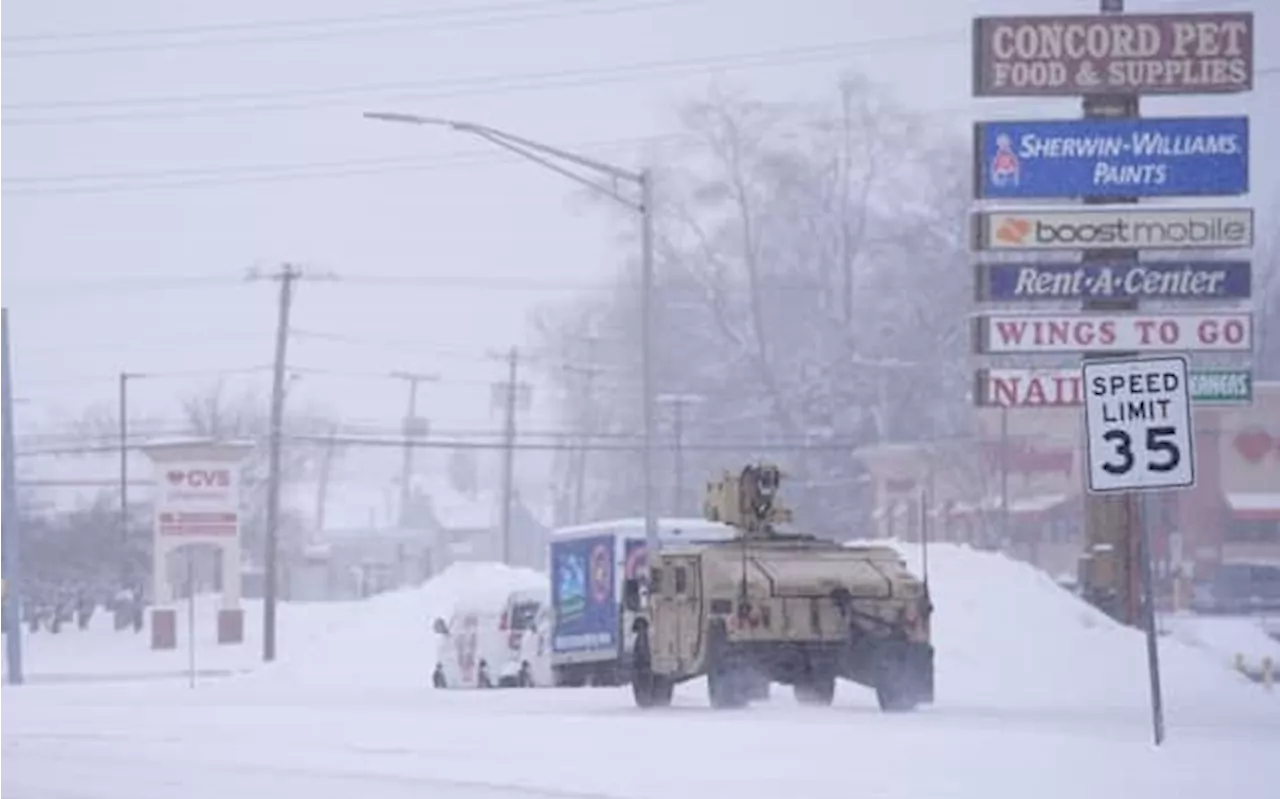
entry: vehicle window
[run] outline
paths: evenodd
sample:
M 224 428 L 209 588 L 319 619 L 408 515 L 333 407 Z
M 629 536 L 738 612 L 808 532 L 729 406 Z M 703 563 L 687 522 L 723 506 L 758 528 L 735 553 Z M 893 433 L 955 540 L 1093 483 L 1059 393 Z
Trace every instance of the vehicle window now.
M 682 567 L 676 567 L 675 572 L 675 594 L 684 594 L 687 590 L 688 577 L 686 568 Z
M 531 628 L 537 617 L 539 607 L 539 603 L 535 602 L 521 602 L 515 604 L 512 610 L 510 626 L 512 630 L 522 630 Z

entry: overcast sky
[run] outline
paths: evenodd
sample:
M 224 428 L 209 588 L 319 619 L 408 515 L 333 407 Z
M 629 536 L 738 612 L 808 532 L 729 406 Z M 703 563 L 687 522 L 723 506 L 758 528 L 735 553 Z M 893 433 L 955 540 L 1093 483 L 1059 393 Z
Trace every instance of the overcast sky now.
M 296 386 L 291 402 L 324 404 L 343 418 L 394 423 L 404 408 L 404 385 L 377 376 L 396 369 L 437 372 L 443 382 L 424 388 L 422 408 L 438 428 L 493 426 L 487 386 L 504 368 L 485 353 L 525 342 L 529 309 L 541 301 L 588 289 L 620 266 L 616 217 L 583 204 L 565 179 L 458 134 L 364 121 L 364 109 L 392 109 L 474 120 L 627 165 L 640 166 L 644 139 L 677 132 L 673 108 L 717 81 L 769 99 L 811 99 L 830 92 L 843 69 L 861 70 L 963 137 L 974 118 L 1076 116 L 1079 102 L 974 101 L 969 98 L 969 19 L 976 14 L 1089 12 L 1097 3 L 1075 0 L 899 0 L 887 4 L 841 0 L 483 0 L 444 2 L 300 0 L 234 0 L 198 5 L 150 0 L 10 0 L 3 17 L 3 303 L 11 309 L 16 386 L 24 422 L 68 419 L 92 403 L 112 402 L 121 369 L 170 376 L 136 383 L 137 411 L 172 415 L 173 397 L 214 379 L 215 372 L 265 366 L 271 360 L 276 286 L 243 281 L 246 270 L 290 261 L 338 279 L 304 282 L 297 291 L 294 328 L 330 337 L 292 340 L 290 363 L 311 371 Z M 1280 179 L 1261 142 L 1280 140 L 1280 74 L 1260 75 L 1252 95 L 1146 101 L 1144 113 L 1248 114 L 1252 117 L 1254 205 L 1264 206 Z M 1130 1 L 1129 10 L 1255 10 L 1258 67 L 1280 66 L 1280 4 L 1272 2 L 1148 2 Z M 266 390 L 266 373 L 239 378 Z M 534 290 L 512 280 L 544 282 Z

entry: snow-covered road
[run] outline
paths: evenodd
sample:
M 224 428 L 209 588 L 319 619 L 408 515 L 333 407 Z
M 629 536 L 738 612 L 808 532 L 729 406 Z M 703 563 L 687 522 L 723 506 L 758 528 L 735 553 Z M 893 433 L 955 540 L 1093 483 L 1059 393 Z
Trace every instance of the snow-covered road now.
M 1109 622 L 1033 570 L 997 556 L 939 547 L 933 558 L 937 600 L 938 704 L 911 715 L 882 715 L 868 690 L 842 685 L 835 708 L 801 707 L 778 685 L 770 702 L 731 712 L 710 710 L 701 681 L 679 687 L 672 709 L 639 712 L 625 689 L 434 691 L 427 686 L 433 651 L 427 625 L 461 586 L 483 581 L 482 572 L 448 575 L 416 591 L 336 606 L 283 607 L 282 662 L 238 676 L 203 680 L 192 690 L 181 680 L 51 681 L 3 690 L 3 795 L 8 799 L 283 799 L 515 798 L 706 799 L 720 795 L 774 799 L 929 799 L 951 797 L 991 799 L 1126 799 L 1265 795 L 1280 778 L 1280 697 L 1233 674 L 1219 655 L 1172 638 L 1163 639 L 1170 739 L 1159 751 L 1150 744 L 1142 637 Z M 181 653 L 149 653 L 144 638 L 104 631 L 28 638 L 32 675 L 139 674 L 180 667 Z M 239 671 L 253 666 L 257 649 L 200 646 L 205 664 Z
M 740 712 L 711 711 L 693 684 L 668 711 L 642 712 L 632 708 L 626 691 L 601 689 L 451 693 L 370 688 L 325 691 L 227 684 L 191 691 L 180 686 L 42 687 L 4 694 L 3 796 L 13 799 L 247 799 L 251 797 L 531 797 L 707 797 L 723 793 L 746 797 L 1020 797 L 1141 797 L 1250 796 L 1279 776 L 1280 726 L 1270 713 L 1176 714 L 1170 718 L 1171 739 L 1161 751 L 1150 747 L 1148 721 L 1139 709 L 1099 711 L 942 705 L 910 716 L 882 716 L 863 692 L 850 688 L 831 709 L 798 708 L 782 690 L 772 702 Z

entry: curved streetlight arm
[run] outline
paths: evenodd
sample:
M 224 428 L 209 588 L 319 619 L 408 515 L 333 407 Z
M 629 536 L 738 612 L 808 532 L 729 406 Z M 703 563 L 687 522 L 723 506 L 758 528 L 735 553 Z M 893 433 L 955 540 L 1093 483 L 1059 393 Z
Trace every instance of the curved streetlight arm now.
M 561 159 L 617 180 L 624 180 L 643 187 L 644 177 L 640 174 L 484 125 L 463 121 L 394 112 L 364 112 L 365 118 L 382 121 L 431 126 L 446 127 L 455 131 L 475 135 L 602 194 L 636 211 L 643 211 L 642 204 L 626 197 L 611 187 L 594 182 L 554 162 L 551 158 Z

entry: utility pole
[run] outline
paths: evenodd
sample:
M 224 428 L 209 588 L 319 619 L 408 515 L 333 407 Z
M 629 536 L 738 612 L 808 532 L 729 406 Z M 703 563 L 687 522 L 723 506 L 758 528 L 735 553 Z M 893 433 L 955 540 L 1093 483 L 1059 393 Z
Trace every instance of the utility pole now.
M 3 337 L 0 368 L 2 383 L 0 390 L 0 407 L 2 418 L 0 422 L 0 444 L 3 448 L 0 458 L 2 465 L 2 508 L 0 508 L 3 544 L 3 573 L 6 658 L 8 682 L 13 685 L 23 684 L 21 606 L 23 586 L 21 567 L 21 535 L 16 492 L 16 472 L 13 425 L 13 404 L 10 356 L 11 344 L 8 309 L 3 307 L 0 311 L 0 333 Z
M 1089 565 L 1082 586 L 1086 599 L 1119 621 L 1134 626 L 1140 625 L 1138 601 L 1138 543 L 1141 527 L 1140 498 L 1129 494 L 1096 494 L 1084 492 L 1086 553 Z M 1083 117 L 1089 119 L 1137 118 L 1141 114 L 1138 94 L 1121 94 L 1086 96 L 1082 102 Z M 1090 298 L 1084 301 L 1082 310 L 1089 312 L 1135 312 L 1140 309 L 1137 297 L 1124 299 Z M 1082 254 L 1082 263 L 1137 262 L 1140 251 L 1129 249 L 1087 250 Z M 1139 198 L 1119 196 L 1083 199 L 1087 205 L 1136 204 Z M 1099 0 L 1099 11 L 1104 14 L 1120 14 L 1125 11 L 1124 0 Z M 1115 353 L 1111 355 L 1085 352 L 1084 360 L 1106 357 L 1133 357 L 1138 353 Z
M 706 399 L 699 394 L 662 394 L 655 398 L 656 403 L 672 406 L 673 410 L 674 458 L 674 478 L 672 515 L 676 516 L 680 515 L 683 504 L 684 474 L 683 445 L 684 411 L 686 406 L 703 402 Z
M 518 349 L 513 346 L 507 355 L 508 367 L 508 375 L 504 397 L 505 405 L 504 448 L 501 522 L 503 562 L 511 566 L 511 532 L 514 485 L 514 451 L 516 435 L 516 420 L 518 385 L 517 381 L 518 367 Z
M 999 485 L 1000 497 L 1000 524 L 1001 538 L 999 549 L 1005 550 L 1011 546 L 1010 525 L 1009 492 L 1008 488 L 1010 439 L 1008 418 L 1009 408 L 1003 403 L 1000 408 L 1000 453 L 999 457 L 1000 471 Z
M 128 382 L 131 378 L 139 378 L 143 376 L 139 373 L 121 372 L 119 376 L 119 448 L 120 540 L 121 551 L 120 574 L 123 588 L 128 588 L 133 578 L 130 565 L 130 531 L 128 507 Z
M 325 443 L 324 454 L 321 461 L 318 479 L 315 516 L 316 521 L 315 526 L 317 531 L 323 531 L 325 527 L 325 520 L 327 505 L 327 496 L 331 478 L 333 461 L 336 453 L 336 434 L 337 430 L 336 426 L 331 428 Z
M 405 528 L 408 524 L 408 510 L 411 499 L 411 485 L 413 470 L 413 461 L 414 447 L 411 440 L 416 434 L 416 425 L 417 389 L 420 382 L 434 382 L 439 380 L 438 375 L 397 371 L 390 374 L 393 378 L 408 381 L 409 387 L 407 408 L 403 424 L 404 442 L 401 473 L 400 502 L 398 518 L 400 527 Z
M 276 611 L 278 584 L 278 528 L 281 482 L 281 452 L 289 318 L 293 296 L 293 283 L 302 276 L 297 265 L 285 264 L 270 278 L 280 283 L 270 418 L 269 464 L 266 518 L 264 570 L 263 660 L 267 662 L 274 661 L 276 652 Z

